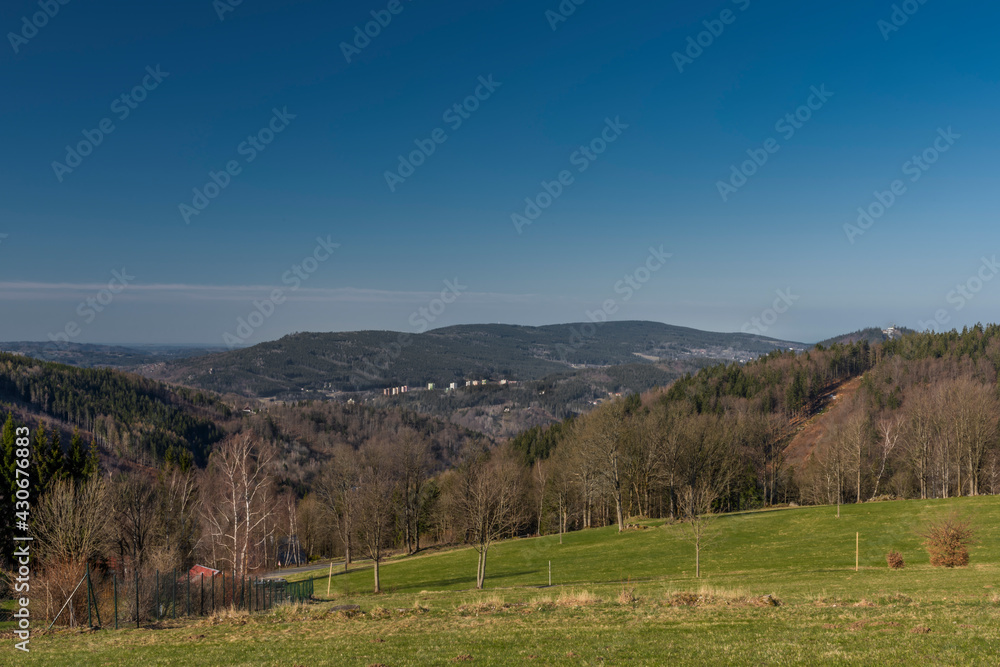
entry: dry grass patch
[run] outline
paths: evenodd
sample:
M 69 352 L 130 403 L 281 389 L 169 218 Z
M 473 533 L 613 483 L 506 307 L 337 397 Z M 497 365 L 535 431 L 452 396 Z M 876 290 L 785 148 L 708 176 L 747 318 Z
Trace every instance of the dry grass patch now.
M 556 604 L 562 606 L 582 606 L 601 603 L 601 599 L 584 589 L 585 590 L 573 590 L 565 591 L 559 594 L 555 601 Z
M 745 607 L 774 607 L 781 606 L 780 600 L 771 594 L 763 595 L 755 595 L 741 589 L 732 590 L 704 586 L 697 592 L 684 591 L 668 593 L 665 600 L 666 606 L 675 607 L 718 606 Z
M 209 619 L 215 624 L 223 622 L 249 618 L 250 614 L 249 610 L 233 607 L 225 607 L 227 608 L 218 609 L 209 616 Z
M 389 618 L 392 616 L 392 612 L 385 608 L 380 606 L 376 606 L 368 612 L 368 617 L 375 620 L 380 620 Z
M 635 587 L 631 587 L 624 585 L 621 589 L 618 595 L 617 600 L 619 604 L 631 606 L 639 602 L 639 598 L 635 594 Z
M 512 605 L 506 603 L 503 597 L 494 593 L 476 602 L 459 605 L 456 609 L 460 615 L 476 615 L 503 611 L 509 609 Z

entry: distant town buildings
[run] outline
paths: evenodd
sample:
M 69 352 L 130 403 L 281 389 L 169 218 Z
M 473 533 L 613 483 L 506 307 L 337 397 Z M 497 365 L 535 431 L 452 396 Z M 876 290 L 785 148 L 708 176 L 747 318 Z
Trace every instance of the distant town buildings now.
M 409 392 L 410 388 L 407 384 L 402 386 L 385 388 L 382 389 L 383 396 L 397 396 Z M 464 387 L 485 386 L 489 385 L 491 381 L 486 379 L 478 379 L 474 380 L 464 380 Z M 519 381 L 513 380 L 502 379 L 495 382 L 502 387 L 510 387 L 518 385 Z M 459 390 L 461 382 L 450 382 L 448 386 L 443 390 L 447 392 Z M 431 391 L 438 389 L 437 383 L 430 382 L 426 384 L 426 390 Z

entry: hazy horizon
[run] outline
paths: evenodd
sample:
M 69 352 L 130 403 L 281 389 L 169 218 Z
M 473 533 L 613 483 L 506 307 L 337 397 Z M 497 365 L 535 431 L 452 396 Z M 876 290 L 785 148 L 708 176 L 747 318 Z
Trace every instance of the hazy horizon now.
M 595 319 L 656 321 L 710 331 L 747 330 L 782 340 L 813 341 L 871 326 L 948 330 L 994 319 L 1000 300 L 993 237 L 998 196 L 994 181 L 1000 70 L 993 32 L 1000 7 L 970 2 L 893 4 L 855 1 L 825 5 L 729 0 L 687 5 L 505 1 L 421 3 L 324 3 L 317 0 L 265 0 L 237 5 L 196 0 L 167 3 L 66 3 L 40 27 L 30 27 L 38 0 L 16 0 L 0 8 L 6 42 L 0 84 L 8 92 L 0 134 L 7 149 L 0 166 L 0 340 L 207 345 L 251 345 L 296 331 L 418 330 L 455 324 L 503 321 L 532 326 Z M 255 319 L 248 336 L 237 335 L 240 319 Z

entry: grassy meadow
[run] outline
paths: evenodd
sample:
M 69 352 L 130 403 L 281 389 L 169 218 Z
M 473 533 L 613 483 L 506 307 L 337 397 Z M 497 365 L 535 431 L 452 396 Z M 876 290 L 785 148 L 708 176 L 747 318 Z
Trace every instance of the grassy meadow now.
M 683 538 L 685 527 L 651 520 L 620 535 L 611 527 L 558 535 L 502 542 L 490 550 L 485 591 L 474 591 L 476 552 L 466 548 L 386 561 L 381 569 L 383 595 L 371 595 L 371 569 L 362 564 L 346 574 L 335 570 L 328 597 L 326 569 L 289 578 L 314 577 L 317 602 L 259 615 L 234 614 L 199 620 L 169 622 L 138 630 L 61 631 L 34 638 L 30 655 L 13 655 L 13 638 L 5 637 L 0 663 L 34 665 L 304 665 L 553 664 L 577 665 L 652 664 L 998 664 L 1000 652 L 1000 497 L 980 497 L 930 501 L 905 501 L 843 506 L 839 519 L 833 507 L 796 508 L 726 515 L 713 520 L 713 536 L 702 550 L 702 579 L 694 578 L 694 547 Z M 917 534 L 925 522 L 955 510 L 971 518 L 978 532 L 969 567 L 951 570 L 932 568 Z M 905 570 L 888 571 L 884 555 L 893 548 L 905 555 Z M 855 571 L 855 534 L 860 534 L 860 569 Z M 344 604 L 360 604 L 361 613 L 334 609 Z M 548 587 L 548 563 L 552 562 L 552 587 Z

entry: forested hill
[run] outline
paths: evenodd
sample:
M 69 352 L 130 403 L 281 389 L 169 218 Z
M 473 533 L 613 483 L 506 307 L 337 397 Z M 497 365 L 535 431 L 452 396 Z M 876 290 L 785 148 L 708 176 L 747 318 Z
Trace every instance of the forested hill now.
M 174 388 L 142 377 L 108 369 L 87 369 L 40 361 L 19 355 L 0 353 L 0 403 L 5 403 L 25 413 L 53 419 L 91 434 L 109 455 L 137 462 L 150 463 L 170 459 L 203 465 L 210 449 L 225 434 L 217 423 L 231 416 L 231 408 L 209 395 L 184 388 Z
M 174 386 L 116 370 L 79 368 L 0 352 L 0 422 L 12 411 L 18 423 L 33 425 L 42 420 L 48 432 L 61 432 L 64 449 L 70 432 L 78 428 L 85 440 L 97 442 L 105 469 L 155 468 L 167 461 L 177 462 L 184 468 L 205 466 L 212 451 L 229 434 L 250 433 L 278 448 L 282 471 L 279 481 L 300 488 L 309 484 L 337 446 L 357 447 L 372 436 L 388 438 L 411 432 L 427 442 L 433 468 L 447 467 L 466 441 L 484 439 L 482 435 L 433 416 L 422 415 L 401 407 L 376 407 L 329 402 L 300 402 L 266 407 L 231 396 L 223 399 L 211 393 Z
M 533 428 L 511 441 L 527 465 L 555 457 L 554 469 L 582 479 L 594 461 L 608 462 L 602 443 L 623 443 L 615 454 L 623 469 L 616 479 L 626 511 L 647 515 L 650 499 L 669 499 L 671 509 L 680 487 L 703 487 L 726 510 L 747 509 L 780 502 L 831 503 L 912 497 L 927 498 L 1000 492 L 1000 325 L 976 326 L 961 332 L 915 333 L 871 346 L 866 340 L 844 345 L 819 346 L 803 354 L 773 353 L 748 364 L 715 365 L 679 380 L 667 388 L 605 404 L 590 413 L 548 428 Z
M 140 366 L 223 351 L 224 347 L 204 347 L 157 345 L 136 345 L 130 346 L 74 343 L 32 342 L 0 342 L 0 351 L 18 354 L 45 361 L 51 361 L 81 367 L 105 367 L 132 370 Z
M 850 344 L 864 341 L 871 345 L 897 339 L 917 332 L 910 329 L 893 327 L 891 336 L 883 329 L 876 327 L 870 327 L 831 338 L 820 342 L 817 346 L 828 347 L 834 344 L 848 345 Z
M 533 327 L 506 325 L 468 325 L 448 327 L 414 335 L 380 331 L 337 333 L 300 333 L 240 350 L 167 362 L 143 371 L 152 377 L 206 389 L 257 397 L 288 396 L 297 391 L 358 391 L 402 385 L 419 386 L 432 382 L 444 385 L 469 379 L 498 379 L 535 380 L 573 368 L 698 359 L 747 360 L 776 349 L 803 351 L 809 346 L 750 334 L 715 333 L 651 322 L 610 322 L 595 326 L 589 323 Z

